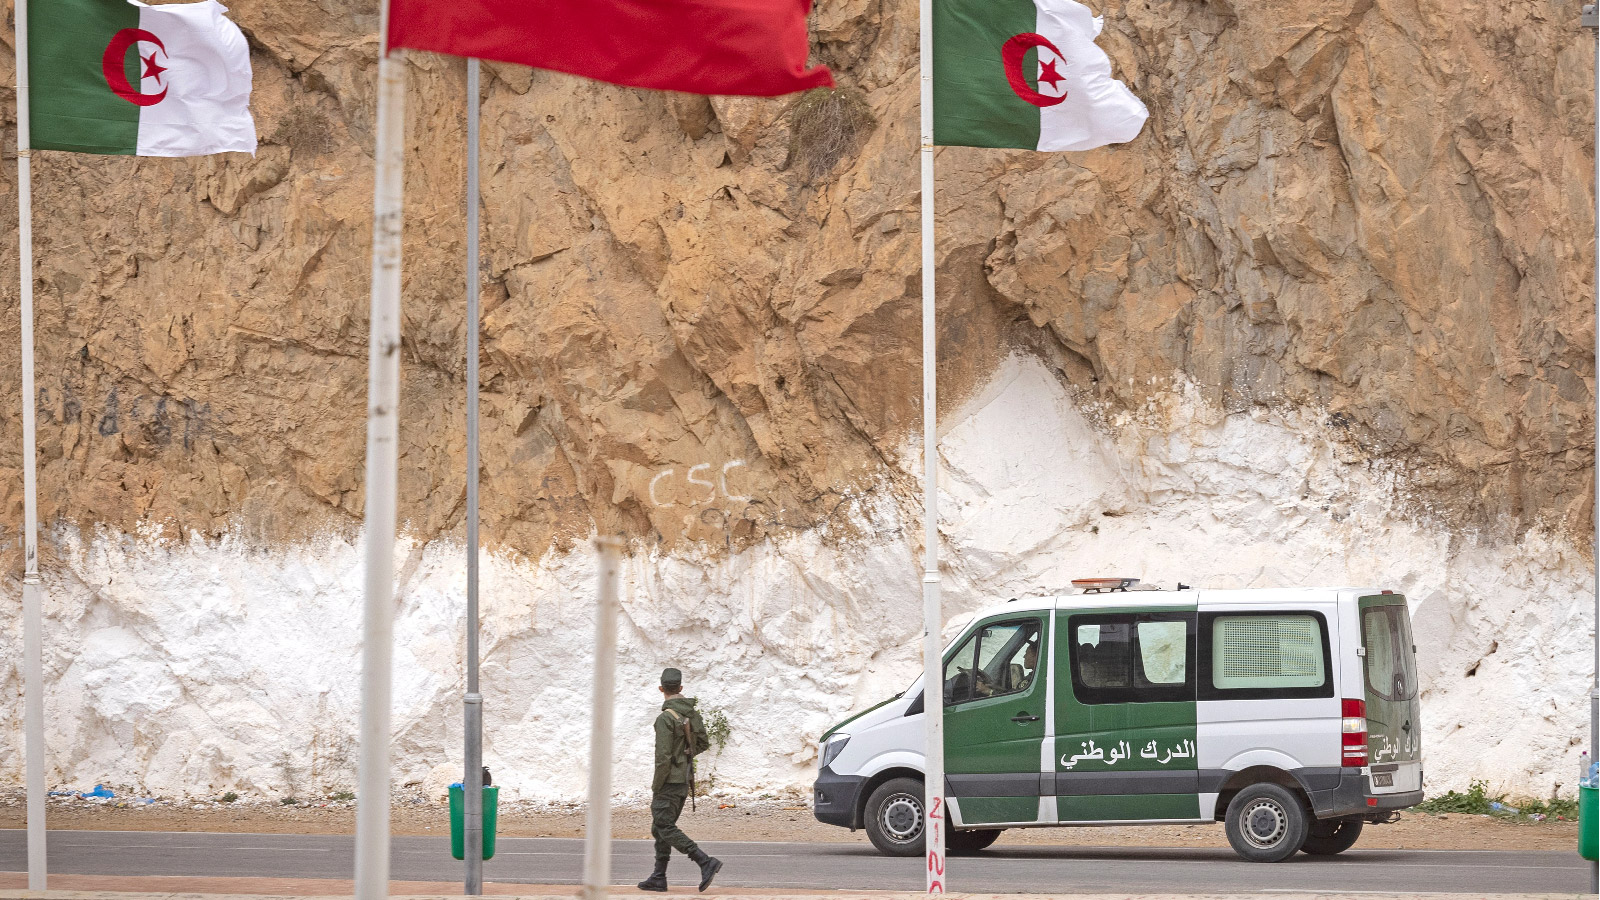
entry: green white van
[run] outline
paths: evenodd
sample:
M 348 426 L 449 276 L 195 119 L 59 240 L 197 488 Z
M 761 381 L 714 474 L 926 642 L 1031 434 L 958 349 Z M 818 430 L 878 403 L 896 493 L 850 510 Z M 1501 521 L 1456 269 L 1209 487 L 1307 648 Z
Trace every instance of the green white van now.
M 1009 827 L 1223 822 L 1235 852 L 1251 861 L 1279 862 L 1299 851 L 1334 855 L 1354 845 L 1365 823 L 1382 823 L 1424 799 L 1415 651 L 1405 597 L 1380 589 L 1128 590 L 1131 579 L 1074 583 L 1121 589 L 1013 601 L 978 617 L 944 652 L 945 756 L 950 853 L 981 852 Z M 908 691 L 834 726 L 822 738 L 814 799 L 817 820 L 866 832 L 881 853 L 910 856 L 923 852 L 924 697 L 920 678 Z

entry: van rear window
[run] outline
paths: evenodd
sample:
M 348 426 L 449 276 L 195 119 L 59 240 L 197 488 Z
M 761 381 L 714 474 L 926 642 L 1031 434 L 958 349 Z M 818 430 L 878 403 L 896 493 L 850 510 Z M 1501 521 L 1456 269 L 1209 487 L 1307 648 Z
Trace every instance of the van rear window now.
M 1315 612 L 1275 612 L 1271 613 L 1214 613 L 1202 615 L 1200 656 L 1203 668 L 1199 699 L 1257 699 L 1327 697 L 1333 694 L 1328 662 L 1329 644 L 1324 618 Z
M 1417 682 L 1407 608 L 1396 605 L 1366 607 L 1362 612 L 1363 645 L 1366 649 L 1365 668 L 1368 691 L 1384 700 L 1407 701 L 1416 696 Z

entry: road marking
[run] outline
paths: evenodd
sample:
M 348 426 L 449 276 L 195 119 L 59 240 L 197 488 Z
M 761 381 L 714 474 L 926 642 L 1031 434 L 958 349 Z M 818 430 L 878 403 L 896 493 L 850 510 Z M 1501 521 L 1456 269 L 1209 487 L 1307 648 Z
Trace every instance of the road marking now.
M 1318 894 L 1337 896 L 1367 894 L 1392 897 L 1397 894 L 1396 890 L 1365 890 L 1302 888 L 1260 888 L 1255 891 L 1261 893 Z M 1450 888 L 1442 889 L 1418 889 L 1412 888 L 1397 892 L 1402 894 L 1440 894 L 1456 896 L 1465 893 L 1459 889 Z M 1490 897 L 1500 894 L 1511 894 L 1515 896 L 1524 896 L 1520 891 L 1490 891 L 1480 896 Z

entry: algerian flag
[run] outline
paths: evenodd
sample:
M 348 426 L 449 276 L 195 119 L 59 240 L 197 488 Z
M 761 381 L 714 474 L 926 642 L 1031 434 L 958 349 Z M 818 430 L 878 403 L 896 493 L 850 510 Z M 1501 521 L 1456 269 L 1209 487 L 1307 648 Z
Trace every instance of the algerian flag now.
M 226 9 L 216 1 L 150 6 L 129 0 L 28 0 L 32 148 L 146 156 L 192 156 L 228 151 L 254 152 L 258 144 L 249 106 L 252 74 L 247 43 L 239 28 L 224 16 Z
M 1112 77 L 1109 57 L 1094 43 L 1103 21 L 1075 0 L 933 0 L 934 142 L 941 145 L 1024 148 L 1048 151 L 1074 151 L 1130 141 L 1137 136 L 1149 114 L 1146 107 L 1126 86 Z

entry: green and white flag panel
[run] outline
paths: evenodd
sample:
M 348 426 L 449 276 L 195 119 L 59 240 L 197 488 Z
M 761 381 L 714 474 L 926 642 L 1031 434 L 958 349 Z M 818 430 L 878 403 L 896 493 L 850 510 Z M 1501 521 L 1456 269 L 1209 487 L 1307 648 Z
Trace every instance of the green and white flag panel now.
M 1095 42 L 1103 21 L 1076 0 L 933 0 L 934 142 L 940 145 L 1023 148 L 1047 151 L 1079 151 L 1133 140 L 1149 116 L 1146 107 L 1124 84 L 1112 77 L 1110 60 Z
M 252 74 L 247 43 L 240 29 L 225 16 L 226 8 L 215 0 L 155 6 L 124 0 L 29 0 L 29 48 L 32 148 L 40 149 L 149 156 L 193 156 L 229 151 L 254 152 L 258 142 L 249 107 Z

